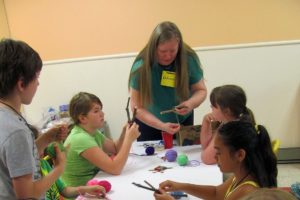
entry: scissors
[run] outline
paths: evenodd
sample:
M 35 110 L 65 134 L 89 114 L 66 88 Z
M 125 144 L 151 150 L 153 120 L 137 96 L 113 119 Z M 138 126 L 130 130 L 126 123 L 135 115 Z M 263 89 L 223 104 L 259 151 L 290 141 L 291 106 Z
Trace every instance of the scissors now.
M 137 109 L 138 108 L 134 107 L 133 115 L 131 119 L 130 117 L 130 113 L 129 109 L 130 97 L 128 97 L 127 105 L 125 110 L 126 110 L 128 121 L 129 124 L 132 124 L 135 120 Z
M 134 185 L 141 188 L 156 192 L 160 194 L 161 192 L 148 182 L 145 179 L 144 182 L 150 187 L 144 186 L 144 185 L 133 182 L 131 183 Z M 187 197 L 188 195 L 184 193 L 179 191 L 174 191 L 176 192 L 171 192 L 170 195 L 172 196 L 176 199 L 178 199 L 182 197 Z
M 144 186 L 144 185 L 133 182 L 131 183 L 134 185 L 138 187 L 152 191 L 159 193 L 161 192 L 157 189 L 155 187 L 145 180 L 143 181 L 150 187 Z

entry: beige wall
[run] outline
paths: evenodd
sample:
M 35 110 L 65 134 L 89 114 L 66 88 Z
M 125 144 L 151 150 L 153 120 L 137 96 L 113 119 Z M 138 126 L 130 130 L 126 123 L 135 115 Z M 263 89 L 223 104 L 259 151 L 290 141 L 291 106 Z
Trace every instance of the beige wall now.
M 6 14 L 4 2 L 3 0 L 0 0 L 0 39 L 2 38 L 6 38 L 10 36 L 9 32 L 9 28 L 8 26 Z
M 12 38 L 24 40 L 38 50 L 44 60 L 50 60 L 103 55 L 133 52 L 137 52 L 145 45 L 151 32 L 156 24 L 165 20 L 170 20 L 176 23 L 181 30 L 187 43 L 194 47 L 199 47 L 215 45 L 233 44 L 300 39 L 300 0 L 250 0 L 246 1 L 236 0 L 190 0 L 186 1 L 178 0 L 126 0 L 117 0 L 113 1 L 101 0 L 78 1 L 70 0 L 59 1 L 55 0 L 28 0 L 24 1 L 16 0 L 4 0 Z

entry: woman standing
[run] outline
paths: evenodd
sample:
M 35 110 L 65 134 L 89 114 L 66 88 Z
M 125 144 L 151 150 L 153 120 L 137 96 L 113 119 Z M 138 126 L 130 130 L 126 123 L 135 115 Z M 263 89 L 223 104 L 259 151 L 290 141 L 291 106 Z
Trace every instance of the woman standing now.
M 161 131 L 173 134 L 179 131 L 181 125 L 193 125 L 193 109 L 199 106 L 205 100 L 207 92 L 203 79 L 203 73 L 199 59 L 196 53 L 188 45 L 183 42 L 182 36 L 177 26 L 171 22 L 161 22 L 154 30 L 146 46 L 137 56 L 133 64 L 129 78 L 129 85 L 131 100 L 131 108 L 137 107 L 138 111 L 136 117 L 136 121 L 139 125 L 141 134 L 138 141 L 157 140 L 161 139 Z M 166 110 L 174 110 L 165 114 L 160 113 Z

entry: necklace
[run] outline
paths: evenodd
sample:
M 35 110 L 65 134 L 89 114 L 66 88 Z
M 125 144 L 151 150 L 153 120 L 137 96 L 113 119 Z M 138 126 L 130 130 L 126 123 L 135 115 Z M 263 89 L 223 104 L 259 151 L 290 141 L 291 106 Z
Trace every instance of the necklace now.
M 26 125 L 28 124 L 25 118 L 12 106 L 7 103 L 6 103 L 1 100 L 0 99 L 0 103 L 1 103 L 9 108 L 20 117 L 25 121 Z
M 225 199 L 233 192 L 234 192 L 235 189 L 248 177 L 249 173 L 249 171 L 244 177 L 237 182 L 236 181 L 233 185 L 232 183 L 227 190 L 227 191 L 225 194 L 224 200 Z M 235 182 L 235 177 L 234 180 Z
M 233 185 L 231 189 L 231 192 L 233 190 L 239 185 L 248 177 L 249 173 L 247 173 L 244 177 L 237 182 L 235 182 L 237 183 Z
M 21 117 L 23 121 L 24 121 L 26 125 L 32 133 L 35 139 L 35 135 L 34 133 L 36 132 L 34 127 L 27 122 L 27 121 L 17 110 L 7 103 L 6 103 L 1 100 L 0 99 L 0 103 L 1 103 L 9 108 L 16 114 L 17 114 L 17 116 Z

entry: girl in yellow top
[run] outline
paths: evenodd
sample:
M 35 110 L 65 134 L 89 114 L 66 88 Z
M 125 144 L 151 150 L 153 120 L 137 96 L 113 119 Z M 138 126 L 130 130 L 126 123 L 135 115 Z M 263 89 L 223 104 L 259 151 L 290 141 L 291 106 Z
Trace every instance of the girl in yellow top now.
M 161 182 L 159 192 L 154 194 L 156 200 L 161 200 L 174 199 L 166 192 L 173 191 L 183 191 L 192 195 L 204 199 L 225 200 L 232 200 L 239 199 L 249 193 L 256 190 L 259 187 L 267 187 L 269 188 L 277 186 L 277 172 L 276 157 L 273 152 L 271 146 L 270 138 L 266 129 L 260 125 L 256 127 L 250 123 L 238 120 L 229 122 L 223 125 L 219 128 L 215 139 L 216 159 L 221 171 L 225 173 L 233 172 L 233 176 L 220 185 L 218 186 L 209 186 L 199 185 L 169 181 Z

